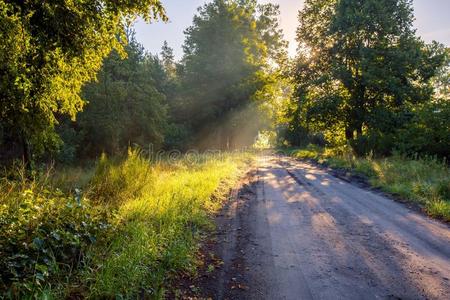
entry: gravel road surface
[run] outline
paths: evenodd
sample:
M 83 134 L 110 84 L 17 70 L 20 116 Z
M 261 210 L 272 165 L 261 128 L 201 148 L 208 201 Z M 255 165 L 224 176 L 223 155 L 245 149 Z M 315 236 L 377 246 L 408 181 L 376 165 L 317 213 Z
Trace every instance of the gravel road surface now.
M 448 225 L 430 219 L 378 193 L 360 187 L 332 176 L 327 171 L 307 163 L 280 156 L 264 156 L 259 159 L 256 169 L 239 193 L 237 200 L 228 207 L 219 221 L 219 230 L 217 238 L 217 250 L 223 261 L 223 266 L 209 277 L 207 297 L 215 299 L 450 299 L 450 229 Z

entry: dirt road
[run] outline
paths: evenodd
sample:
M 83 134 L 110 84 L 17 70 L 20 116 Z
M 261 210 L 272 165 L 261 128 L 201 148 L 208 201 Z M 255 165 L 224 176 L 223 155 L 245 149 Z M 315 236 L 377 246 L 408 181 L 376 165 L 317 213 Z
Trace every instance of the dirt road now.
M 241 191 L 237 200 L 226 211 L 219 221 L 220 229 L 216 248 L 223 260 L 224 265 L 208 278 L 206 295 L 216 299 L 450 299 L 450 227 L 409 210 L 403 205 L 374 192 L 361 188 L 337 178 L 317 167 L 285 157 L 266 156 L 259 159 L 257 169 L 248 184 Z

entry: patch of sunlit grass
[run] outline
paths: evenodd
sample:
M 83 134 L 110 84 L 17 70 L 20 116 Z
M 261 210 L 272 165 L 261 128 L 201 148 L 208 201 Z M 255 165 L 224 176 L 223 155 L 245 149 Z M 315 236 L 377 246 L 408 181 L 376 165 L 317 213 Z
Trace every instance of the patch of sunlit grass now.
M 129 182 L 131 190 L 135 191 L 135 183 L 131 180 L 121 177 L 124 183 L 113 193 L 120 195 L 125 194 L 128 198 L 120 202 L 114 221 L 117 225 L 118 231 L 107 252 L 99 255 L 99 269 L 95 271 L 92 292 L 92 297 L 134 297 L 138 291 L 153 297 L 161 296 L 165 282 L 175 271 L 192 269 L 194 264 L 193 254 L 195 253 L 196 239 L 199 232 L 211 226 L 210 214 L 221 207 L 223 194 L 235 180 L 246 158 L 230 155 L 219 158 L 202 157 L 194 163 L 190 160 L 180 160 L 170 163 L 161 162 L 153 166 L 147 162 L 131 163 L 139 171 L 129 173 L 134 175 L 149 174 L 151 180 L 140 186 L 139 193 L 125 193 L 122 189 L 127 189 Z M 124 173 L 113 169 L 125 167 L 124 166 L 111 164 L 105 174 Z M 110 195 L 110 188 L 97 190 L 96 191 L 105 191 Z M 135 159 L 132 155 L 129 159 Z
M 0 256 L 1 276 L 7 280 L 0 283 L 0 296 L 11 293 L 13 299 L 31 296 L 54 298 L 90 297 L 95 299 L 163 298 L 165 284 L 179 271 L 193 271 L 195 264 L 195 254 L 201 232 L 213 226 L 211 215 L 221 207 L 227 193 L 252 158 L 250 154 L 225 154 L 184 156 L 174 160 L 151 161 L 145 158 L 137 151 L 130 151 L 127 158 L 123 160 L 102 157 L 95 168 L 84 170 L 66 169 L 59 174 L 47 175 L 31 180 L 26 177 L 23 169 L 0 178 L 0 224 L 5 230 L 0 232 Z M 62 190 L 57 186 L 65 186 Z

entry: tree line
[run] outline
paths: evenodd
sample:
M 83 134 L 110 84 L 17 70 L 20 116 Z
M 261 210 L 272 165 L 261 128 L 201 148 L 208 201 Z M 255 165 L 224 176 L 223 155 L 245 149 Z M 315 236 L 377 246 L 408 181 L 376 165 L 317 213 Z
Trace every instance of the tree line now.
M 3 158 L 24 157 L 26 161 L 54 158 L 67 162 L 82 158 L 96 157 L 103 152 L 117 154 L 136 144 L 145 147 L 150 144 L 158 148 L 176 148 L 183 150 L 189 147 L 227 149 L 251 145 L 255 135 L 268 117 L 260 112 L 265 101 L 261 92 L 273 85 L 287 56 L 286 43 L 278 26 L 279 7 L 271 4 L 259 5 L 256 0 L 236 1 L 215 0 L 199 8 L 191 26 L 185 30 L 184 57 L 176 62 L 172 50 L 166 42 L 159 54 L 148 54 L 134 37 L 129 15 L 143 15 L 150 19 L 154 18 L 167 19 L 162 6 L 156 1 L 141 1 L 119 5 L 108 1 L 88 1 L 78 4 L 45 4 L 38 1 L 28 6 L 13 2 L 2 3 L 2 23 L 12 31 L 3 33 L 10 43 L 2 51 L 2 70 L 3 84 L 0 88 L 4 108 L 1 120 Z M 11 58 L 7 54 L 21 48 L 23 43 L 29 43 L 26 49 L 33 53 L 23 53 L 24 57 Z M 16 38 L 18 32 L 26 32 L 25 40 Z M 35 83 L 26 76 L 37 78 Z M 63 22 L 63 26 L 57 26 L 57 22 Z M 20 70 L 19 65 L 27 66 Z
M 359 155 L 388 155 L 396 151 L 449 157 L 450 144 L 449 50 L 439 43 L 426 44 L 417 35 L 413 26 L 414 17 L 411 0 L 307 0 L 299 15 L 297 34 L 298 52 L 294 59 L 287 56 L 287 44 L 278 25 L 279 6 L 271 4 L 260 5 L 256 0 L 214 0 L 199 8 L 191 26 L 185 30 L 184 56 L 176 62 L 172 49 L 165 42 L 159 54 L 148 54 L 135 38 L 131 25 L 138 15 L 147 20 L 167 19 L 164 9 L 159 1 L 118 1 L 91 0 L 82 2 L 0 1 L 0 55 L 1 141 L 0 155 L 3 162 L 19 158 L 27 162 L 55 159 L 65 162 L 75 162 L 81 158 L 94 158 L 104 152 L 112 155 L 119 154 L 134 145 L 183 150 L 190 148 L 234 149 L 251 146 L 260 131 L 265 130 L 276 133 L 278 145 L 301 146 L 312 142 L 340 149 L 350 148 Z

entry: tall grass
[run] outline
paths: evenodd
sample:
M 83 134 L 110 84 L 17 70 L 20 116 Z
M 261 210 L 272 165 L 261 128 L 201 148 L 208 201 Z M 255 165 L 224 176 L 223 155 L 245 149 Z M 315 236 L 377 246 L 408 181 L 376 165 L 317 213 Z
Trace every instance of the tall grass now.
M 297 158 L 304 159 L 312 159 L 318 162 L 326 164 L 333 168 L 341 168 L 351 170 L 362 175 L 366 176 L 371 184 L 382 189 L 387 192 L 397 195 L 406 200 L 417 203 L 423 206 L 429 215 L 449 221 L 450 221 L 450 171 L 446 162 L 431 157 L 419 158 L 410 158 L 397 154 L 387 158 L 357 157 L 349 151 L 337 151 L 334 149 L 324 149 L 314 146 L 309 146 L 306 148 L 292 151 L 292 155 Z
M 195 255 L 199 234 L 212 226 L 211 214 L 220 208 L 225 195 L 251 158 L 247 155 L 237 155 L 229 154 L 218 157 L 207 155 L 180 158 L 174 161 L 149 162 L 136 151 L 131 151 L 125 160 L 109 159 L 103 155 L 95 169 L 89 169 L 82 175 L 78 168 L 75 175 L 58 174 L 50 181 L 51 185 L 31 189 L 33 196 L 26 201 L 16 196 L 30 189 L 29 184 L 36 185 L 36 181 L 19 183 L 5 179 L 0 193 L 2 226 L 27 226 L 35 218 L 33 209 L 37 195 L 43 200 L 37 205 L 44 205 L 47 212 L 30 235 L 16 236 L 13 231 L 0 235 L 0 244 L 5 245 L 14 240 L 16 245 L 26 242 L 31 245 L 37 241 L 48 252 L 61 251 L 52 257 L 57 266 L 64 264 L 64 259 L 70 251 L 70 247 L 56 248 L 58 242 L 65 244 L 65 235 L 60 232 L 67 232 L 75 236 L 81 232 L 86 239 L 79 240 L 78 256 L 73 257 L 72 267 L 67 269 L 42 267 L 45 263 L 35 261 L 41 252 L 24 249 L 23 253 L 27 255 L 26 265 L 18 271 L 27 270 L 27 277 L 12 278 L 11 272 L 3 272 L 0 289 L 12 298 L 18 298 L 28 295 L 52 295 L 56 298 L 69 297 L 114 298 L 163 298 L 169 279 L 182 270 L 193 271 L 195 267 Z M 83 184 L 83 192 L 76 188 L 77 194 L 67 194 L 54 187 L 59 183 L 71 187 Z M 1 261 L 2 267 L 7 266 L 16 248 L 0 249 L 5 259 Z M 13 207 L 21 207 L 25 203 L 29 204 L 19 214 Z M 11 287 L 14 280 L 22 281 L 25 285 Z M 37 278 L 35 270 L 38 263 L 42 271 Z M 14 223 L 17 217 L 23 218 L 22 225 Z M 13 197 L 9 184 L 16 186 Z M 42 228 L 47 228 L 45 234 L 41 234 Z M 51 237 L 58 233 L 56 241 Z M 58 282 L 71 284 L 54 284 Z M 56 281 L 62 277 L 66 279 Z
M 94 198 L 120 203 L 114 220 L 119 231 L 111 243 L 107 252 L 99 256 L 101 267 L 92 274 L 94 283 L 91 293 L 93 297 L 121 295 L 128 298 L 138 291 L 157 296 L 163 294 L 164 280 L 179 269 L 190 270 L 194 265 L 193 256 L 196 245 L 195 239 L 198 232 L 210 225 L 209 214 L 220 207 L 221 202 L 210 197 L 218 191 L 219 186 L 236 178 L 241 161 L 235 157 L 229 156 L 222 160 L 208 160 L 204 157 L 194 165 L 182 160 L 170 165 L 162 163 L 152 167 L 137 155 L 131 154 L 127 161 L 119 165 L 101 161 L 101 172 L 97 173 L 93 180 Z M 111 195 L 116 195 L 122 200 L 118 202 Z

